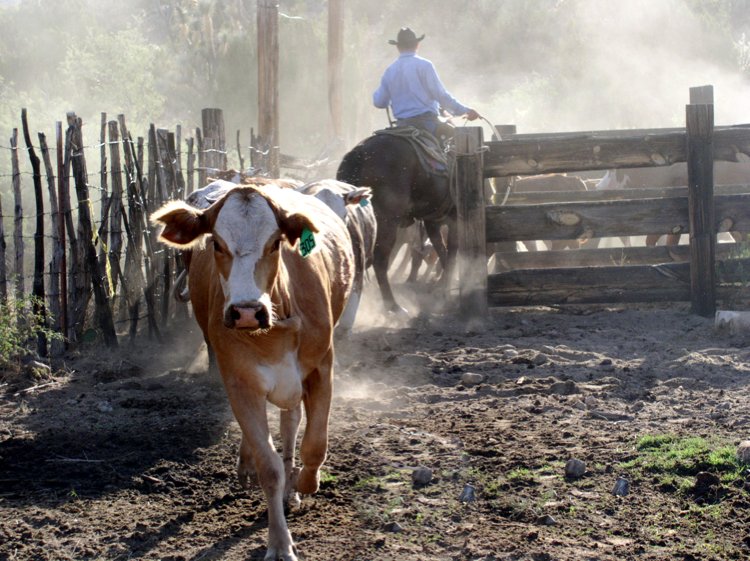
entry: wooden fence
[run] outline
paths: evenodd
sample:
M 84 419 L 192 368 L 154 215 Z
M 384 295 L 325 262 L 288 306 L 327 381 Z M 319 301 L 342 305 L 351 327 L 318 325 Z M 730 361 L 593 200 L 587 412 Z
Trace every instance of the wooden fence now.
M 152 126 L 142 136 L 133 136 L 122 114 L 112 121 L 102 112 L 98 144 L 84 145 L 81 119 L 70 113 L 64 130 L 62 121 L 56 124 L 54 143 L 50 146 L 44 133 L 38 133 L 36 143 L 32 142 L 26 110 L 21 112 L 22 145 L 16 128 L 6 149 L 12 172 L 6 175 L 14 204 L 0 194 L 0 301 L 15 307 L 33 294 L 37 313 L 44 315 L 51 328 L 65 335 L 65 342 L 53 341 L 51 352 L 58 355 L 65 346 L 89 339 L 114 347 L 123 335 L 133 338 L 141 331 L 158 340 L 171 319 L 186 316 L 187 307 L 174 305 L 170 292 L 182 266 L 178 253 L 156 242 L 154 230 L 149 223 L 150 214 L 166 200 L 183 197 L 204 184 L 214 171 L 228 169 L 228 152 L 221 109 L 203 109 L 202 128 L 196 128 L 194 136 L 184 138 L 179 124 L 173 131 Z M 253 148 L 253 130 L 248 154 L 251 166 L 263 167 L 263 152 Z M 302 172 L 321 170 L 295 158 L 285 157 L 289 166 Z M 48 354 L 47 343 L 42 336 L 37 343 L 40 355 Z M 244 160 L 237 132 L 237 157 L 243 170 Z M 27 245 L 33 239 L 33 252 Z M 34 204 L 30 206 L 32 188 Z
M 458 128 L 456 143 L 458 180 L 457 199 L 459 222 L 459 269 L 461 309 L 470 316 L 486 314 L 488 306 L 541 305 L 580 303 L 691 301 L 693 312 L 707 316 L 713 315 L 717 298 L 728 299 L 739 296 L 750 279 L 750 260 L 736 257 L 747 244 L 721 244 L 717 259 L 717 231 L 750 232 L 750 185 L 714 188 L 713 162 L 748 162 L 750 157 L 750 125 L 714 128 L 711 87 L 691 88 L 691 104 L 686 106 L 686 128 L 610 131 L 511 136 L 508 140 L 484 142 L 481 127 Z M 513 201 L 503 206 L 486 204 L 484 182 L 486 178 L 626 168 L 667 166 L 680 162 L 687 162 L 688 187 L 668 189 L 643 189 L 549 194 Z M 486 257 L 489 244 L 527 240 L 551 240 L 689 233 L 690 247 L 646 247 L 611 249 L 584 249 L 497 256 L 510 270 L 487 275 Z

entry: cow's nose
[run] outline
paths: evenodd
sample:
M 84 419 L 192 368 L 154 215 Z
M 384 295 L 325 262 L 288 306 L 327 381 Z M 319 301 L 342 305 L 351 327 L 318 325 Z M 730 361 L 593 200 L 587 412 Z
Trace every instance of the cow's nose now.
M 227 327 L 239 329 L 265 329 L 270 327 L 270 318 L 267 308 L 259 301 L 230 305 L 225 313 L 224 322 Z

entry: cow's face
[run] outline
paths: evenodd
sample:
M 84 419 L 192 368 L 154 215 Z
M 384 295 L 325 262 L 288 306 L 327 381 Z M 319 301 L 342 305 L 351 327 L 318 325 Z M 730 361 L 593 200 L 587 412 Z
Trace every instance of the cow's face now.
M 213 253 L 224 297 L 223 322 L 226 327 L 256 331 L 272 328 L 274 320 L 271 294 L 279 269 L 281 243 L 294 245 L 304 229 L 318 231 L 306 215 L 281 208 L 270 198 L 253 188 L 239 188 L 233 190 L 204 211 L 177 202 L 154 215 L 154 221 L 165 225 L 159 239 L 180 247 L 190 247 L 205 234 L 211 234 L 207 249 Z M 201 275 L 201 271 L 190 272 Z

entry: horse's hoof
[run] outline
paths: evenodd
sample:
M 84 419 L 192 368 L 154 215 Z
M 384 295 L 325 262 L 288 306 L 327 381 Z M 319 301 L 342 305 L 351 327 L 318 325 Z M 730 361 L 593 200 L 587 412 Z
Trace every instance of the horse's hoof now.
M 404 308 L 394 303 L 387 311 L 389 316 L 393 316 L 406 319 L 409 319 L 411 316 L 408 311 Z

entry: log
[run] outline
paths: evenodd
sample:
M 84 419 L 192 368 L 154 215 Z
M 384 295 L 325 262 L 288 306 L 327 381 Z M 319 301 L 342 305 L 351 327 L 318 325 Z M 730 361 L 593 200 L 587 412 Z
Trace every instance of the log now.
M 494 254 L 495 260 L 494 272 L 502 272 L 511 270 L 524 269 L 637 265 L 651 265 L 672 262 L 690 262 L 690 247 L 685 244 L 680 246 L 631 247 L 543 251 L 511 252 L 499 252 Z M 717 243 L 717 258 L 726 259 L 750 252 L 750 245 L 745 243 Z
M 105 224 L 109 222 L 105 209 L 109 208 L 109 195 L 108 182 L 107 159 L 107 143 L 106 139 L 107 127 L 107 117 L 106 112 L 102 112 L 100 123 L 100 185 L 101 190 L 100 217 L 100 223 Z M 103 262 L 107 258 L 106 253 L 109 241 L 109 233 L 107 228 L 100 228 L 100 238 L 99 259 Z
M 591 237 L 608 237 L 656 234 L 673 234 L 690 232 L 687 197 L 667 197 L 669 198 L 571 203 L 555 203 L 535 205 L 491 206 L 486 208 L 487 231 L 487 242 L 571 239 Z M 714 232 L 723 231 L 750 232 L 750 195 L 746 194 L 720 195 L 715 197 L 715 221 Z
M 617 137 L 607 137 L 584 133 L 577 135 L 573 134 L 551 139 L 535 137 L 487 143 L 488 151 L 485 155 L 484 177 L 496 177 L 518 175 L 531 175 L 556 172 L 600 170 L 630 167 L 649 167 L 670 165 L 674 163 L 688 161 L 684 132 L 656 132 L 652 134 L 633 134 L 626 130 Z M 715 159 L 722 161 L 745 162 L 750 155 L 750 126 L 720 128 L 714 133 Z
M 223 111 L 217 108 L 203 108 L 202 113 L 203 148 L 204 158 L 204 164 L 209 178 L 217 171 L 227 170 L 227 155 Z
M 109 120 L 108 126 L 112 183 L 111 201 L 109 205 L 109 219 L 110 243 L 107 258 L 111 272 L 109 276 L 109 283 L 111 287 L 111 294 L 114 303 L 117 294 L 118 280 L 122 275 L 120 263 L 122 251 L 122 230 L 121 217 L 123 204 L 122 169 L 120 155 L 120 142 L 118 124 L 117 120 Z M 125 292 L 128 288 L 122 287 Z
M 565 202 L 603 201 L 637 199 L 651 199 L 673 197 L 688 197 L 688 186 L 680 187 L 658 187 L 636 188 L 613 189 L 593 191 L 561 191 L 557 192 L 541 191 L 533 191 L 522 193 L 511 193 L 507 200 L 506 205 L 524 205 Z M 750 193 L 750 184 L 743 185 L 715 185 L 714 191 L 717 195 L 728 194 L 741 194 Z
M 20 173 L 17 141 L 18 143 L 18 129 L 14 128 L 10 141 L 12 166 L 12 187 L 14 195 L 14 226 L 13 235 L 15 254 L 14 268 L 15 282 L 15 299 L 18 306 L 25 297 L 24 249 L 23 228 L 23 205 L 20 181 Z M 17 315 L 21 318 L 22 314 Z
M 66 165 L 67 155 L 64 154 L 64 147 L 61 121 L 56 121 L 57 180 L 59 211 L 59 221 L 58 225 L 59 243 L 61 248 L 60 275 L 60 320 L 62 332 L 66 342 L 70 340 L 70 330 L 68 301 L 66 241 L 66 224 L 69 217 L 72 224 L 68 192 L 68 180 L 66 174 Z
M 47 295 L 50 314 L 50 325 L 53 330 L 64 335 L 61 308 L 61 297 L 60 282 L 65 273 L 62 267 L 64 248 L 64 243 L 60 238 L 60 232 L 62 224 L 62 219 L 59 210 L 55 179 L 55 174 L 45 134 L 39 131 L 38 135 L 42 157 L 45 167 L 50 205 L 52 256 L 49 266 L 49 288 Z M 50 355 L 54 357 L 62 356 L 65 347 L 64 341 L 58 338 L 52 340 L 50 346 Z
M 689 215 L 691 258 L 691 305 L 693 313 L 706 317 L 712 317 L 716 309 L 715 258 L 716 248 L 716 218 L 713 179 L 714 154 L 713 147 L 713 137 L 714 109 L 713 105 L 688 105 L 686 109 L 687 119 L 687 137 L 689 196 Z M 733 229 L 742 230 L 741 226 Z M 725 215 L 719 214 L 723 219 Z
M 186 140 L 187 144 L 187 190 L 185 194 L 186 196 L 192 193 L 195 187 L 194 182 L 195 157 L 194 150 L 194 138 L 189 138 Z M 240 160 L 241 164 L 242 166 L 242 160 Z
M 196 149 L 198 160 L 198 169 L 199 173 L 198 177 L 199 189 L 207 184 L 207 176 L 205 166 L 205 157 L 202 133 L 200 128 L 196 128 L 195 134 L 196 144 Z
M 456 181 L 460 188 L 456 189 L 456 203 L 458 219 L 458 261 L 460 298 L 462 315 L 467 318 L 482 317 L 487 316 L 487 285 L 485 207 L 482 171 L 482 127 L 460 127 L 456 129 L 454 140 L 456 152 Z
M 257 11 L 257 47 L 258 69 L 258 147 L 266 157 L 261 158 L 260 167 L 272 177 L 279 177 L 280 167 L 279 153 L 280 155 L 278 74 L 279 62 L 278 16 L 278 6 L 276 0 L 258 0 Z
M 650 266 L 623 266 L 521 270 L 489 275 L 488 280 L 488 299 L 491 306 L 535 306 L 542 305 L 690 301 L 690 263 L 670 263 Z M 723 284 L 722 297 L 736 296 L 738 284 L 747 288 L 750 259 L 734 259 L 721 262 L 718 268 L 718 281 Z
M 105 344 L 110 348 L 118 346 L 112 313 L 104 279 L 102 265 L 99 261 L 93 239 L 93 225 L 91 217 L 89 194 L 87 182 L 86 164 L 83 150 L 82 133 L 81 129 L 82 123 L 81 119 L 76 117 L 72 121 L 70 128 L 71 134 L 71 162 L 78 201 L 78 213 L 84 257 L 90 274 L 90 280 L 94 295 L 96 324 L 101 331 Z
M 2 205 L 2 198 L 0 195 L 0 304 L 8 304 L 8 299 L 7 276 L 6 257 L 7 245 L 5 237 L 3 208 Z
M 35 198 L 36 221 L 34 239 L 34 272 L 32 288 L 32 293 L 34 297 L 34 302 L 32 307 L 34 314 L 43 327 L 47 327 L 47 318 L 45 300 L 44 274 L 45 270 L 44 223 L 44 205 L 41 175 L 41 162 L 32 143 L 28 123 L 27 110 L 23 107 L 21 118 L 24 138 L 31 165 Z M 46 336 L 43 332 L 37 332 L 37 353 L 44 358 L 48 353 L 48 344 Z

